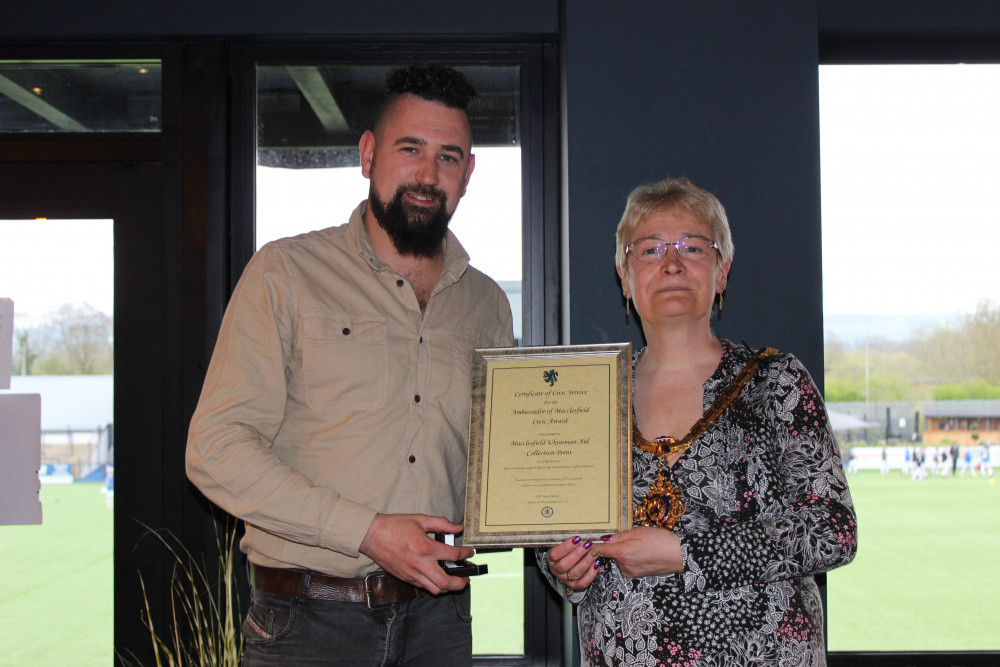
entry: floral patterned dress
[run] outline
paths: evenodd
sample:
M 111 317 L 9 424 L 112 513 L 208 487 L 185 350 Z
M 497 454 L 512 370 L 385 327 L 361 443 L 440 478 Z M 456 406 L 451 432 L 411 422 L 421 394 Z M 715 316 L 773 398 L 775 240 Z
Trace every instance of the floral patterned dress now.
M 578 613 L 582 657 L 585 665 L 667 665 L 731 667 L 741 665 L 825 665 L 822 604 L 813 575 L 851 562 L 857 549 L 856 519 L 838 448 L 820 395 L 804 366 L 791 354 L 768 356 L 732 404 L 663 475 L 680 489 L 686 510 L 675 530 L 680 538 L 684 573 L 626 579 L 610 560 L 584 595 Z M 749 360 L 751 351 L 724 340 L 721 363 L 704 387 L 704 409 L 709 407 Z M 655 456 L 633 446 L 633 501 L 638 504 L 656 479 L 657 463 Z M 543 550 L 537 559 L 558 590 L 563 587 L 548 574 Z

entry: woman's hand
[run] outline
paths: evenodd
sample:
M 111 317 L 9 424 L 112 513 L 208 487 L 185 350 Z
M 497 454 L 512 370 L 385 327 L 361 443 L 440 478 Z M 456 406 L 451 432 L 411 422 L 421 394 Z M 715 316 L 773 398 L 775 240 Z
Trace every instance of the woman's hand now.
M 624 532 L 602 537 L 602 542 L 598 544 L 601 556 L 615 560 L 619 569 L 624 576 L 631 578 L 683 572 L 683 566 L 679 537 L 672 531 L 656 527 L 636 527 Z
M 548 550 L 546 554 L 547 561 L 551 574 L 562 583 L 570 593 L 585 589 L 592 583 L 598 572 L 600 564 L 599 560 L 601 543 L 583 539 L 578 536 L 566 540 Z

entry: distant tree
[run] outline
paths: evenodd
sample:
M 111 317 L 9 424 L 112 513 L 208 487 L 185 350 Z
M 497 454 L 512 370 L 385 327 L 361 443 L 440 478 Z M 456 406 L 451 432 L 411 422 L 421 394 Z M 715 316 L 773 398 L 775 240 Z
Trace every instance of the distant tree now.
M 837 365 L 847 351 L 847 347 L 843 341 L 834 332 L 825 331 L 824 344 L 825 365 L 827 368 Z
M 825 400 L 828 402 L 859 402 L 865 400 L 865 389 L 863 383 L 855 380 L 841 377 L 831 377 L 829 374 L 824 383 L 825 391 Z
M 992 384 L 1000 384 L 1000 307 L 987 300 L 979 302 L 974 313 L 964 316 L 953 328 L 942 328 L 923 332 L 911 343 L 911 352 L 921 361 L 922 371 L 925 377 L 935 383 L 960 383 L 980 379 Z
M 870 338 L 867 348 L 862 345 L 849 348 L 844 347 L 836 338 L 829 337 L 825 349 L 825 400 L 834 402 L 875 401 L 916 400 L 924 397 L 924 390 L 916 380 L 918 376 L 919 363 L 908 351 L 906 346 L 880 337 Z
M 113 318 L 85 303 L 63 305 L 53 314 L 42 328 L 49 342 L 40 358 L 35 360 L 33 372 L 41 374 L 105 374 L 113 372 Z
M 1000 384 L 1000 306 L 995 306 L 987 300 L 979 303 L 974 314 L 967 316 L 963 325 L 963 333 L 966 343 L 972 347 L 972 362 L 978 373 L 971 377 L 978 377 L 995 384 Z
M 898 401 L 917 400 L 917 387 L 905 378 L 894 374 L 884 373 L 878 373 L 871 377 L 869 382 L 870 400 L 883 402 L 890 401 Z
M 869 353 L 874 352 L 880 352 L 888 354 L 893 354 L 906 353 L 909 343 L 891 340 L 881 335 L 871 335 L 868 339 L 868 345 Z
M 1000 399 L 1000 385 L 991 383 L 981 378 L 961 383 L 946 383 L 937 385 L 933 389 L 933 400 L 985 400 Z
M 13 353 L 12 366 L 12 374 L 17 375 L 32 375 L 36 360 L 43 354 L 46 347 L 46 331 L 41 328 L 15 329 L 15 340 L 16 346 Z
M 872 401 L 906 400 L 913 401 L 927 400 L 1000 399 L 1000 307 L 986 300 L 979 303 L 974 313 L 956 318 L 949 326 L 918 331 L 910 342 L 898 343 L 877 337 L 868 338 L 867 345 L 846 346 L 834 336 L 828 335 L 825 347 L 825 387 L 827 401 L 862 401 L 866 397 Z

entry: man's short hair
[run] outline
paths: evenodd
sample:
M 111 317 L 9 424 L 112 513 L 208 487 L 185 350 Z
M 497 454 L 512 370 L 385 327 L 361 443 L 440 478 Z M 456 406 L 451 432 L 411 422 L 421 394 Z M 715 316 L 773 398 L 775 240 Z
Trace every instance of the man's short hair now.
M 459 109 L 468 113 L 471 105 L 479 97 L 476 89 L 466 76 L 453 68 L 437 63 L 420 63 L 391 70 L 386 76 L 384 87 L 385 99 L 378 112 L 374 125 L 377 131 L 383 119 L 401 97 L 405 95 L 414 95 L 424 100 L 441 104 L 450 108 Z
M 478 96 L 476 89 L 464 74 L 450 67 L 437 63 L 423 63 L 392 70 L 387 74 L 385 82 L 385 93 L 387 99 L 406 94 L 413 94 L 425 100 L 440 103 L 446 106 L 468 111 L 469 106 Z

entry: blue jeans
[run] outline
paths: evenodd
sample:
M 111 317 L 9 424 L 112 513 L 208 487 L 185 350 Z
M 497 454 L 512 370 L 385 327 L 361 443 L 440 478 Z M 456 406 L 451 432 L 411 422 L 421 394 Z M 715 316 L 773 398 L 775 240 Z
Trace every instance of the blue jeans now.
M 460 593 L 430 596 L 372 611 L 364 603 L 338 602 L 282 596 L 252 589 L 250 609 L 243 625 L 245 644 L 244 667 L 349 666 L 353 667 L 410 666 L 446 667 L 471 665 L 472 643 L 469 587 Z

